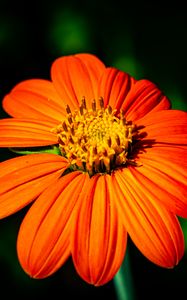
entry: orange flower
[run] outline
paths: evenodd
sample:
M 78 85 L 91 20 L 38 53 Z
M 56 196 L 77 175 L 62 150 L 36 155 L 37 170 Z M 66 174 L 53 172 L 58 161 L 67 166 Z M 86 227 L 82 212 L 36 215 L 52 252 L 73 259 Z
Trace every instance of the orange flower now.
M 89 54 L 78 54 L 57 58 L 52 65 L 51 72 L 52 81 L 36 79 L 24 81 L 15 86 L 3 100 L 3 109 L 13 117 L 0 120 L 0 146 L 12 148 L 29 147 L 55 147 L 59 153 L 35 153 L 18 157 L 0 163 L 0 217 L 5 217 L 17 211 L 35 200 L 25 216 L 18 234 L 17 247 L 19 261 L 26 273 L 35 278 L 45 278 L 60 268 L 71 254 L 77 273 L 87 282 L 96 285 L 102 285 L 111 280 L 119 269 L 125 255 L 128 234 L 134 243 L 147 258 L 157 265 L 168 268 L 175 266 L 184 254 L 184 239 L 178 217 L 187 217 L 186 172 L 187 112 L 170 109 L 170 103 L 166 96 L 149 80 L 136 80 L 128 74 L 111 67 L 106 67 L 96 56 Z

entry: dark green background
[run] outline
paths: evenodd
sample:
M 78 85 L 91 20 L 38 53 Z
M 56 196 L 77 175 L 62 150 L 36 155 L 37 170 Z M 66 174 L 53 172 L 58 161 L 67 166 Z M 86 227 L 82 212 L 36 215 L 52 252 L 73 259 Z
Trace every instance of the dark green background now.
M 157 84 L 170 99 L 174 108 L 187 110 L 187 36 L 186 32 L 187 26 L 187 9 L 177 0 L 173 4 L 157 1 L 149 2 L 135 1 L 131 2 L 125 1 L 121 2 L 117 1 L 108 2 L 99 0 L 91 1 L 75 1 L 71 0 L 63 1 L 52 0 L 48 1 L 6 1 L 0 0 L 0 99 L 17 83 L 23 80 L 33 78 L 50 78 L 50 66 L 54 59 L 60 56 L 81 52 L 87 52 L 95 54 L 109 66 L 115 66 L 129 73 L 138 79 L 146 78 Z M 73 299 L 77 297 L 81 299 L 116 299 L 113 282 L 101 287 L 94 287 L 87 284 L 78 277 L 70 260 L 54 275 L 49 278 L 41 280 L 30 279 L 23 271 L 17 261 L 15 248 L 17 232 L 27 208 L 18 213 L 0 221 L 0 299 L 9 297 L 18 297 L 22 299 L 37 299 L 47 297 L 54 299 Z M 168 299 L 174 295 L 178 295 L 177 299 L 181 299 L 186 293 L 187 269 L 187 257 L 186 253 L 178 266 L 170 270 L 159 268 L 148 261 L 133 245 L 129 239 L 129 249 L 136 299 Z M 1 148 L 1 161 L 14 156 Z M 5 112 L 0 108 L 1 117 L 6 117 Z M 181 220 L 185 233 L 187 228 L 185 222 Z M 184 234 L 187 241 L 187 234 Z

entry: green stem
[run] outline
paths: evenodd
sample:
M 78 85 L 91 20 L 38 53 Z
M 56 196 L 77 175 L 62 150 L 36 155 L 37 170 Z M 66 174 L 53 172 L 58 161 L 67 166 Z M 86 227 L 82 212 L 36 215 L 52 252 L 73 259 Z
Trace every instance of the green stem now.
M 117 298 L 115 299 L 120 300 L 135 300 L 135 292 L 133 287 L 133 283 L 131 270 L 128 251 L 127 250 L 125 257 L 125 258 L 117 274 L 115 275 L 114 280 L 114 285 L 116 292 Z

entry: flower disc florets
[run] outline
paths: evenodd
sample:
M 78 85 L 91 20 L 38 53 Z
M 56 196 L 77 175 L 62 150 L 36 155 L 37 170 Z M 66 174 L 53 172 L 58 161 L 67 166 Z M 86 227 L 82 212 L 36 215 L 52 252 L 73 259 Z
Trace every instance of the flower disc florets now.
M 88 172 L 91 176 L 97 173 L 108 173 L 120 166 L 124 165 L 129 161 L 128 157 L 129 151 L 131 148 L 135 131 L 135 125 L 126 121 L 123 111 L 120 111 L 119 117 L 115 116 L 117 110 L 113 110 L 110 105 L 104 109 L 104 102 L 102 98 L 99 99 L 99 108 L 96 107 L 96 101 L 92 101 L 92 109 L 87 109 L 85 99 L 83 98 L 79 110 L 71 112 L 69 105 L 66 109 L 67 116 L 63 122 L 52 131 L 58 135 L 60 152 L 67 158 L 74 169 L 81 169 Z

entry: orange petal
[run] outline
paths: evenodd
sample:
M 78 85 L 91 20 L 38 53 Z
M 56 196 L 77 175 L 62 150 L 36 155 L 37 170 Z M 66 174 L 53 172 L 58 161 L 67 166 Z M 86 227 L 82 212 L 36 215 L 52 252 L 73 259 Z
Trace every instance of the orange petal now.
M 139 154 L 139 158 L 142 164 L 145 165 L 154 166 L 152 167 L 161 171 L 161 172 L 166 174 L 171 178 L 182 183 L 187 184 L 187 175 L 186 177 L 187 161 L 186 157 L 187 153 L 187 150 L 185 146 L 184 147 L 174 146 L 175 147 L 170 146 L 170 147 L 166 145 L 166 147 L 157 145 L 156 146 L 149 148 L 145 148 L 147 149 L 143 152 Z
M 178 148 L 158 147 L 154 147 L 149 149 L 147 148 L 146 152 L 141 154 L 139 158 L 142 165 L 141 167 L 135 169 L 131 168 L 133 175 L 137 178 L 137 182 L 142 182 L 144 186 L 148 193 L 152 193 L 157 201 L 163 204 L 167 209 L 176 214 L 182 217 L 187 217 L 187 178 L 186 174 L 187 166 L 186 153 L 186 149 Z
M 52 133 L 51 130 L 54 125 L 46 121 L 37 120 L 29 119 L 20 119 L 11 118 L 7 119 L 0 119 L 0 147 L 24 147 L 43 146 L 57 144 L 58 142 L 56 134 Z
M 151 140 L 155 143 L 159 143 L 164 145 L 168 143 L 168 144 L 181 145 L 186 145 L 187 141 L 187 112 L 176 110 L 165 110 L 157 112 L 148 114 L 148 115 L 141 119 L 137 121 L 136 120 L 136 125 L 145 127 L 141 130 L 146 133 L 146 139 L 150 139 Z
M 114 68 L 106 68 L 103 74 L 99 83 L 98 92 L 98 96 L 97 98 L 102 96 L 104 100 L 104 104 L 106 108 L 108 104 L 109 105 L 114 109 L 115 109 L 119 110 L 126 97 L 129 92 L 129 91 L 135 83 L 135 79 L 124 72 L 122 72 Z
M 63 172 L 68 166 L 67 161 L 63 157 L 52 154 L 46 154 L 33 154 L 25 156 L 18 157 L 5 161 L 0 164 L 0 180 L 1 184 L 0 189 L 0 218 L 2 218 L 12 214 L 25 206 L 35 199 L 41 192 L 55 181 Z
M 122 108 L 124 111 L 127 119 L 130 120 L 135 121 L 141 118 L 150 112 L 155 112 L 160 110 L 167 109 L 170 107 L 170 103 L 166 96 L 160 91 L 156 85 L 151 82 L 147 80 L 138 80 L 132 87 L 128 94 L 124 100 L 124 103 L 122 104 Z
M 48 276 L 60 268 L 70 254 L 70 246 L 69 244 L 71 225 L 73 217 L 73 213 L 81 190 L 87 176 L 79 172 L 73 172 L 62 177 L 47 189 L 41 195 L 28 211 L 21 225 L 18 236 L 17 247 L 19 261 L 26 273 L 35 278 L 43 278 Z
M 83 97 L 85 97 L 87 103 L 91 108 L 91 104 L 94 98 L 95 99 L 97 95 L 97 91 L 98 83 L 100 77 L 105 68 L 104 64 L 95 56 L 90 54 L 80 54 L 76 55 L 73 55 L 61 57 L 55 60 L 52 65 L 51 72 L 52 79 L 56 88 L 64 102 L 69 105 L 73 109 L 78 108 L 79 104 L 80 104 Z
M 146 163 L 140 170 L 131 168 L 131 171 L 134 177 L 134 184 L 140 187 L 143 185 L 144 192 L 151 197 L 162 206 L 163 206 L 169 211 L 179 216 L 186 218 L 187 216 L 187 204 L 186 185 L 182 184 L 182 183 L 171 178 L 163 172 L 158 171 L 154 167 L 146 166 Z
M 104 176 L 95 176 L 88 180 L 80 196 L 80 206 L 77 211 L 74 221 L 74 231 L 72 237 L 72 257 L 77 271 L 82 278 L 89 283 L 96 285 L 103 285 L 113 278 L 120 266 L 123 260 L 126 247 L 126 240 L 127 236 L 118 216 L 115 208 L 113 204 L 113 194 L 109 192 L 109 188 L 107 185 L 107 179 L 109 175 Z
M 32 118 L 41 120 L 42 119 L 57 123 L 59 123 L 65 115 L 65 108 L 63 100 L 57 93 L 53 85 L 50 81 L 37 79 L 33 79 L 31 80 L 27 80 L 20 83 L 15 86 L 9 94 L 7 94 L 3 100 L 3 107 L 8 114 L 17 118 Z
M 161 206 L 151 194 L 147 194 L 144 186 L 134 184 L 134 178 L 131 172 L 127 168 L 121 171 L 119 170 L 114 173 L 111 179 L 111 185 L 116 195 L 115 202 L 122 220 L 131 238 L 139 250 L 152 262 L 160 266 L 168 268 L 175 266 L 181 259 L 184 253 L 184 240 L 183 233 L 178 220 L 175 215 L 169 212 L 168 210 Z

